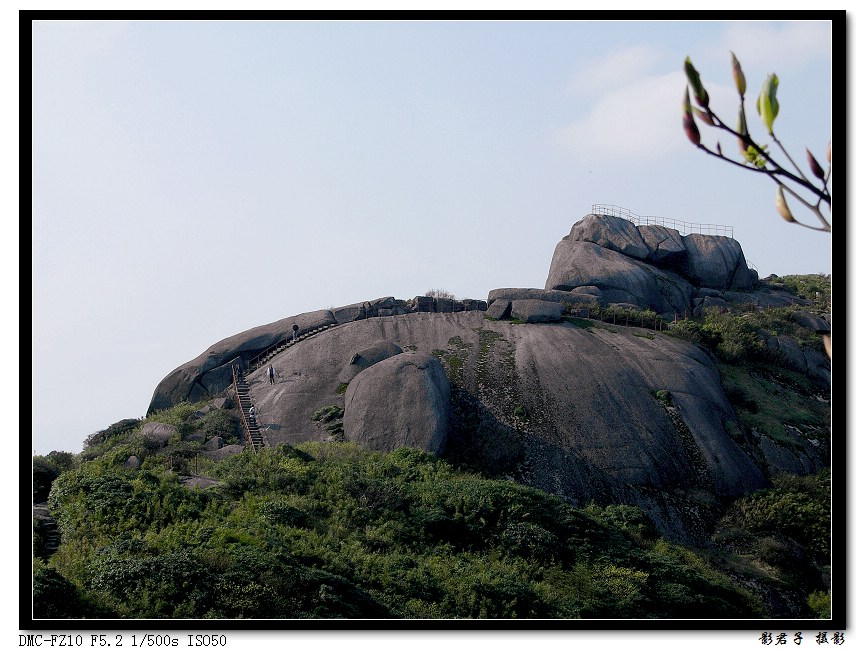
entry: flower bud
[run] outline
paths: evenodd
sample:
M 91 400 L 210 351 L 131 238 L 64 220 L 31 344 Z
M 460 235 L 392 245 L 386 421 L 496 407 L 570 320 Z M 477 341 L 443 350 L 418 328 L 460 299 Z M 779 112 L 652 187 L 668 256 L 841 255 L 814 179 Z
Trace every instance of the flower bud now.
M 741 105 L 737 119 L 737 131 L 741 136 L 748 136 L 748 132 L 744 107 Z M 747 143 L 744 137 L 738 139 L 740 151 L 745 152 L 747 149 Z
M 689 140 L 695 145 L 699 147 L 701 139 L 700 134 L 693 116 L 693 109 L 690 100 L 690 94 L 686 85 L 686 88 L 683 100 L 683 127 Z
M 822 180 L 826 174 L 823 169 L 818 163 L 810 150 L 806 148 L 807 157 L 809 165 L 811 170 L 814 175 Z
M 683 99 L 683 112 L 688 115 L 692 114 L 693 108 L 690 99 L 690 95 L 687 85 L 686 87 Z
M 773 135 L 773 123 L 779 112 L 779 104 L 777 98 L 777 89 L 779 81 L 777 75 L 773 74 L 768 76 L 763 85 L 757 100 L 757 110 L 767 128 L 769 133 Z
M 746 90 L 746 80 L 740 64 L 734 53 L 731 51 L 733 77 L 738 92 L 741 98 L 744 98 Z
M 701 121 L 710 126 L 714 126 L 711 117 L 706 112 L 699 109 L 694 109 L 694 113 L 699 117 Z
M 693 117 L 693 115 L 686 113 L 683 117 L 683 127 L 688 138 L 695 146 L 699 146 L 701 142 L 701 136 L 699 130 Z
M 827 160 L 831 165 L 831 140 L 827 146 Z
M 776 197 L 776 207 L 779 213 L 785 221 L 795 223 L 796 221 L 791 212 L 786 201 L 783 191 L 783 187 L 779 185 Z
M 686 57 L 684 66 L 686 75 L 693 90 L 697 104 L 704 108 L 707 108 L 709 103 L 709 96 L 702 84 L 700 79 L 700 75 L 691 62 L 690 58 Z

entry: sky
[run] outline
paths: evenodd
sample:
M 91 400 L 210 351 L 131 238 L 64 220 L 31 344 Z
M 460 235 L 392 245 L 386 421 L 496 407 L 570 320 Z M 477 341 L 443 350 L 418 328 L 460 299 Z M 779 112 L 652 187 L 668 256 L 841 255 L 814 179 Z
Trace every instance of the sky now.
M 784 223 L 774 209 L 774 187 L 768 180 L 711 158 L 692 147 L 680 127 L 685 55 L 698 66 L 716 112 L 734 122 L 736 103 L 728 59 L 734 50 L 747 75 L 751 131 L 768 142 L 753 105 L 761 83 L 771 71 L 780 78 L 776 133 L 802 164 L 807 146 L 823 161 L 831 133 L 831 26 L 826 22 L 560 21 L 415 21 L 411 22 L 169 21 L 36 21 L 33 26 L 32 236 L 33 396 L 52 395 L 33 407 L 33 449 L 79 451 L 86 436 L 124 418 L 143 416 L 159 380 L 224 337 L 292 315 L 386 296 L 407 299 L 435 288 L 482 300 L 495 287 L 544 287 L 555 244 L 597 203 L 616 204 L 637 214 L 730 226 L 758 274 L 831 273 L 830 236 Z

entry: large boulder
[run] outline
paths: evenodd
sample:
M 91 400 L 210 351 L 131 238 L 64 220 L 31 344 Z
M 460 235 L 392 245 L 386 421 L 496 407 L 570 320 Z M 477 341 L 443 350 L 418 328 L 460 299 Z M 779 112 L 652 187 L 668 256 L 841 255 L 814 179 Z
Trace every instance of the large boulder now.
M 822 352 L 806 346 L 803 351 L 808 374 L 815 378 L 819 385 L 828 390 L 831 385 L 831 369 L 828 357 Z
M 803 347 L 792 337 L 784 335 L 768 336 L 764 338 L 767 349 L 774 351 L 789 365 L 795 369 L 811 376 L 821 388 L 828 390 L 831 385 L 831 369 L 828 357 L 822 352 L 809 347 Z
M 608 215 L 589 214 L 581 220 L 574 224 L 569 234 L 564 240 L 572 242 L 589 242 L 594 243 L 604 248 L 641 260 L 646 259 L 650 253 L 650 248 L 643 239 L 637 227 L 628 220 Z
M 722 295 L 728 302 L 736 304 L 746 304 L 766 308 L 774 308 L 809 304 L 809 301 L 802 299 L 787 291 L 777 289 L 764 285 L 759 285 L 752 291 L 725 291 Z
M 336 308 L 331 310 L 334 316 L 334 320 L 339 324 L 363 319 L 369 316 L 366 305 L 369 303 L 356 303 Z
M 377 363 L 403 352 L 402 348 L 395 343 L 388 341 L 383 341 L 375 345 L 368 347 L 358 352 L 354 353 L 348 361 L 339 378 L 340 384 L 349 384 L 357 374 Z
M 759 448 L 763 455 L 769 474 L 773 476 L 785 474 L 806 475 L 814 472 L 824 466 L 819 454 L 808 440 L 792 427 L 785 427 L 785 432 L 792 442 L 782 445 L 765 435 L 759 436 Z
M 827 321 L 812 313 L 804 311 L 798 311 L 791 314 L 792 320 L 801 326 L 818 334 L 827 334 L 831 332 L 831 327 Z
M 177 428 L 169 424 L 154 422 L 147 422 L 141 428 L 140 433 L 148 446 L 155 447 L 164 447 L 168 442 L 177 432 Z
M 558 244 L 554 254 L 545 288 L 569 292 L 577 290 L 581 287 L 591 287 L 601 290 L 601 304 L 625 302 L 652 309 L 660 314 L 672 315 L 690 310 L 693 287 L 685 280 L 676 274 L 589 242 L 580 241 L 574 242 L 565 239 Z
M 485 311 L 487 307 L 487 302 L 482 300 L 474 299 L 464 299 L 462 300 L 464 311 Z
M 581 287 L 598 287 L 603 292 L 597 301 L 603 304 L 623 302 L 650 308 L 664 315 L 687 312 L 692 306 L 690 302 L 693 286 L 725 290 L 750 290 L 755 282 L 755 274 L 748 267 L 739 243 L 730 237 L 696 234 L 682 236 L 676 230 L 656 225 L 636 226 L 628 220 L 608 215 L 590 214 L 572 226 L 571 232 L 556 246 L 545 289 L 574 292 Z
M 679 268 L 687 256 L 687 250 L 681 235 L 677 230 L 657 225 L 636 226 L 638 231 L 650 252 L 645 259 L 649 262 L 663 268 Z
M 557 322 L 561 320 L 564 307 L 560 304 L 542 300 L 537 300 L 529 299 L 527 300 L 514 300 L 512 303 L 512 316 L 527 323 L 538 323 Z
M 450 403 L 450 384 L 439 361 L 433 355 L 408 352 L 382 361 L 361 372 L 349 386 L 345 398 L 345 411 L 343 423 L 346 440 L 358 442 L 368 449 L 390 451 L 403 447 L 411 447 L 438 454 L 444 451 L 447 439 Z
M 231 445 L 227 445 L 215 450 L 203 451 L 201 455 L 207 458 L 218 461 L 243 452 L 247 448 L 243 445 L 239 444 L 233 444 Z
M 490 303 L 497 300 L 513 301 L 516 300 L 542 300 L 550 302 L 568 304 L 566 303 L 577 304 L 580 298 L 569 291 L 532 288 L 498 288 L 490 291 L 488 297 Z
M 692 234 L 682 237 L 687 251 L 687 258 L 681 273 L 695 285 L 722 290 L 750 290 L 754 283 L 752 274 L 748 266 L 739 242 L 731 238 L 713 235 Z
M 227 409 L 231 408 L 231 401 L 227 398 L 221 397 L 215 399 L 210 403 L 216 410 Z
M 510 317 L 511 311 L 511 300 L 498 298 L 500 299 L 492 299 L 489 307 L 486 312 L 486 317 L 495 320 L 499 320 Z

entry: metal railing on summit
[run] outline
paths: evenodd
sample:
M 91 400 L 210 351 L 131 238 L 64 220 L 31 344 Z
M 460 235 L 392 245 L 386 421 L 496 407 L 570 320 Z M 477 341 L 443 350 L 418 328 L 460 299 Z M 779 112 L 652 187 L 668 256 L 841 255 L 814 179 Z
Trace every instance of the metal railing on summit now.
M 613 216 L 629 220 L 636 225 L 658 225 L 678 230 L 682 235 L 697 234 L 718 235 L 733 238 L 733 230 L 731 226 L 716 224 L 706 224 L 687 222 L 660 216 L 649 216 L 639 215 L 623 207 L 611 204 L 593 204 L 591 210 L 593 214 Z

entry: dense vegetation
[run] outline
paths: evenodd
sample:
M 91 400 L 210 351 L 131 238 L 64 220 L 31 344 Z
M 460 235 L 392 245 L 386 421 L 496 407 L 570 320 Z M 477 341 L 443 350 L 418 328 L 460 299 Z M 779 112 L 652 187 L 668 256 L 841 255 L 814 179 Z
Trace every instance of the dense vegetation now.
M 209 490 L 189 490 L 172 471 L 124 470 L 97 459 L 65 472 L 54 481 L 49 503 L 58 520 L 65 541 L 47 565 L 36 564 L 37 603 L 47 614 L 76 606 L 80 615 L 105 613 L 125 617 L 494 617 L 702 617 L 708 610 L 723 618 L 762 612 L 756 599 L 694 553 L 661 540 L 648 519 L 634 508 L 623 506 L 572 508 L 557 498 L 517 484 L 458 471 L 444 461 L 408 448 L 388 454 L 369 453 L 347 443 L 313 443 L 233 456 L 210 466 L 208 473 L 222 482 Z
M 173 470 L 124 470 L 104 456 L 63 472 L 53 482 L 49 504 L 63 534 L 63 544 L 47 563 L 37 559 L 34 569 L 36 615 L 156 618 L 312 617 L 683 618 L 768 616 L 769 612 L 747 580 L 756 580 L 766 588 L 802 589 L 788 578 L 792 569 L 812 587 L 802 598 L 820 589 L 821 567 L 805 557 L 827 562 L 827 480 L 786 478 L 777 488 L 744 499 L 732 505 L 718 534 L 718 552 L 688 550 L 661 540 L 648 517 L 632 506 L 573 508 L 554 496 L 517 484 L 456 470 L 446 462 L 408 448 L 388 454 L 366 452 L 349 443 L 311 443 L 239 454 L 209 465 L 207 474 L 222 481 L 208 490 L 189 489 Z
M 34 615 L 38 618 L 101 617 L 146 618 L 736 618 L 830 616 L 830 470 L 804 477 L 776 476 L 772 487 L 726 505 L 709 544 L 690 549 L 664 541 L 644 512 L 625 505 L 574 507 L 554 496 L 407 448 L 388 454 L 368 452 L 348 443 L 311 443 L 245 452 L 216 461 L 203 455 L 204 441 L 217 435 L 228 443 L 238 441 L 238 421 L 231 411 L 184 403 L 147 419 L 178 427 L 168 445 L 155 444 L 140 433 L 144 420 L 123 420 L 87 438 L 82 454 L 56 452 L 34 458 L 34 500 L 46 501 L 63 539 L 56 553 L 46 553 L 46 531 L 34 522 Z M 686 321 L 682 331 L 714 351 L 742 428 L 754 427 L 783 441 L 786 423 L 828 432 L 828 415 L 801 398 L 805 379 L 776 365 L 750 333 L 770 328 L 812 343 L 784 313 L 768 310 L 758 315 L 712 312 L 699 321 Z M 184 480 L 191 474 L 213 478 L 211 487 L 197 488 Z M 323 423 L 339 415 L 325 409 L 316 414 Z M 126 464 L 131 455 L 139 459 L 140 467 Z

